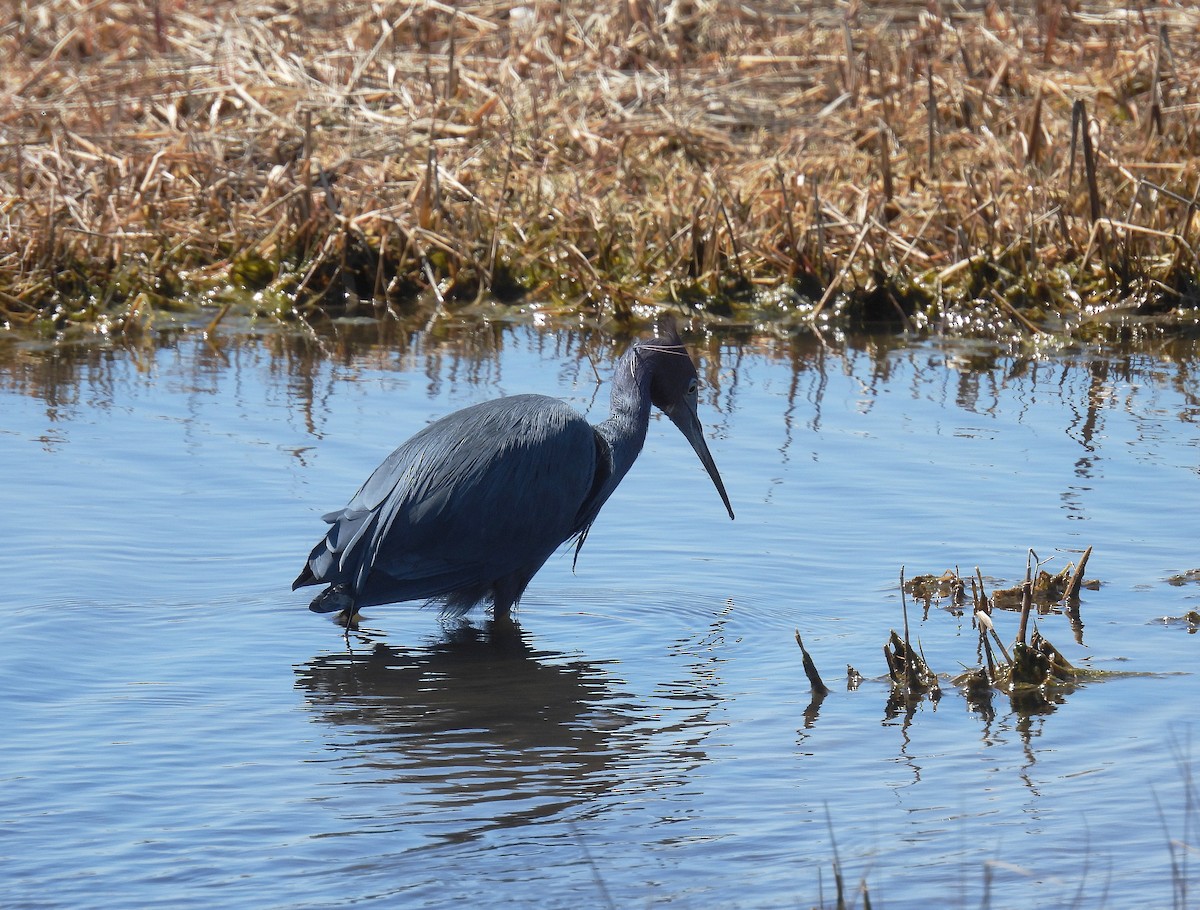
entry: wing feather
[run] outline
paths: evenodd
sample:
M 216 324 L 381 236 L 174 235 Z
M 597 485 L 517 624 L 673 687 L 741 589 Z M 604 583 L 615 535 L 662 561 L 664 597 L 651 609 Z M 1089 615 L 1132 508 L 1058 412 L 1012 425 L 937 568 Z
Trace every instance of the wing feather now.
M 306 569 L 312 582 L 348 583 L 369 602 L 435 598 L 459 590 L 475 588 L 527 567 L 534 571 L 564 541 L 579 530 L 576 524 L 595 485 L 598 457 L 595 432 L 580 415 L 559 400 L 533 395 L 502 398 L 464 409 L 430 425 L 391 453 L 343 509 L 325 517 L 332 524 L 324 541 L 315 548 Z

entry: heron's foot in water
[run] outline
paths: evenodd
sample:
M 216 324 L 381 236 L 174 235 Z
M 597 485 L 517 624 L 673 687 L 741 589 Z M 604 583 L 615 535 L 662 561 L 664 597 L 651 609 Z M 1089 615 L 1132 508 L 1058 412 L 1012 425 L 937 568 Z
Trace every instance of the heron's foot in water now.
M 349 586 L 338 584 L 329 587 L 316 596 L 312 601 L 309 608 L 312 612 L 325 613 L 339 611 L 351 614 L 355 611 L 356 605 Z
M 310 604 L 310 610 L 319 613 L 326 613 L 337 612 L 333 619 L 336 624 L 350 631 L 357 631 L 362 616 L 359 612 L 350 588 L 346 585 L 332 585 L 317 596 Z

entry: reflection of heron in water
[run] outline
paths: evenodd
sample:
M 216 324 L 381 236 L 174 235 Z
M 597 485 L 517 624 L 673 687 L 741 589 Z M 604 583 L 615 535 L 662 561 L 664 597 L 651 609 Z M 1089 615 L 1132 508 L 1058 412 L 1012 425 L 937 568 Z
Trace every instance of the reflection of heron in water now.
M 357 780 L 392 785 L 415 784 L 420 791 L 415 802 L 397 804 L 395 812 L 409 823 L 424 813 L 436 813 L 439 836 L 470 840 L 493 828 L 516 825 L 558 814 L 620 784 L 620 763 L 632 760 L 645 744 L 645 731 L 639 731 L 634 707 L 619 700 L 612 681 L 600 667 L 559 654 L 533 651 L 517 626 L 504 622 L 482 629 L 465 624 L 451 630 L 445 638 L 425 648 L 392 648 L 379 643 L 369 655 L 328 654 L 297 667 L 297 683 L 318 718 L 342 730 L 328 745 Z

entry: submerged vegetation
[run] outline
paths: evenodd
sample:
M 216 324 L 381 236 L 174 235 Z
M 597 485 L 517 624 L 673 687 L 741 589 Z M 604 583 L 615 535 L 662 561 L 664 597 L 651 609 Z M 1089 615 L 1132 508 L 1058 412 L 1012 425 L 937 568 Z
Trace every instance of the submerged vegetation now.
M 814 4 L 717 0 L 509 0 L 298 3 L 236 0 L 197 5 L 170 0 L 17 0 L 0 32 L 5 113 L 0 120 L 0 312 L 5 324 L 138 331 L 170 308 L 236 306 L 267 318 L 385 317 L 418 307 L 444 314 L 525 303 L 546 315 L 623 321 L 644 305 L 672 305 L 709 320 L 788 327 L 827 318 L 951 332 L 1091 335 L 1144 319 L 1191 324 L 1200 300 L 1195 207 L 1199 195 L 1200 10 L 1188 5 L 1102 2 Z

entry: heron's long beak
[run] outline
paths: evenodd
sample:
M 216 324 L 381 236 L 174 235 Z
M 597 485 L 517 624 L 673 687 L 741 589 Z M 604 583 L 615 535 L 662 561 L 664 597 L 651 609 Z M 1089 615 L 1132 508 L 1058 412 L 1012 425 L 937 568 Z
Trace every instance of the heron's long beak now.
M 668 416 L 689 442 L 701 461 L 717 490 L 726 508 L 730 518 L 735 517 L 721 477 L 707 445 L 695 407 L 685 400 L 671 410 Z

